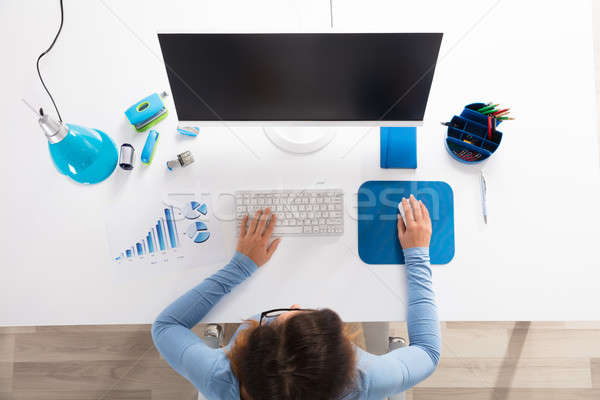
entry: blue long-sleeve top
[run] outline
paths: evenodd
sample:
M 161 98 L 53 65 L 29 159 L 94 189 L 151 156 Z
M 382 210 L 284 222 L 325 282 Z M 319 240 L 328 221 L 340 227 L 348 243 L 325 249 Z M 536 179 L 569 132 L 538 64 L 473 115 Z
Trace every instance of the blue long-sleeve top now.
M 204 344 L 191 330 L 222 297 L 257 270 L 257 265 L 242 253 L 236 253 L 229 264 L 180 297 L 159 314 L 152 327 L 152 337 L 157 348 L 167 362 L 179 373 L 187 379 L 209 400 L 240 399 L 239 382 L 231 369 L 229 360 L 226 355 L 227 348 L 213 349 Z M 345 400 L 356 399 L 380 399 L 407 390 L 429 376 L 435 369 L 440 358 L 441 336 L 431 279 L 428 248 L 411 248 L 404 250 L 406 263 L 408 300 L 407 323 L 410 345 L 382 355 L 374 355 L 357 348 L 357 378 L 353 387 L 339 399 Z M 246 325 L 242 324 L 239 329 L 246 329 Z

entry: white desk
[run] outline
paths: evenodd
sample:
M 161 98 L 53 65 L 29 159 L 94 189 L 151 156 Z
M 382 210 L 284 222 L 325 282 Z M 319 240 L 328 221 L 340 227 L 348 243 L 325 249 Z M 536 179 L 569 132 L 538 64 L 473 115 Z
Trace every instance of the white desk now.
M 457 254 L 450 264 L 433 268 L 442 320 L 600 320 L 600 258 L 597 251 L 600 234 L 600 170 L 597 144 L 590 2 L 504 1 L 493 7 L 494 1 L 410 2 L 386 1 L 334 1 L 334 26 L 340 31 L 442 31 L 445 35 L 423 126 L 418 132 L 418 170 L 380 170 L 378 129 L 345 128 L 325 150 L 305 157 L 288 156 L 272 146 L 258 128 L 232 128 L 239 139 L 224 127 L 205 128 L 196 140 L 183 142 L 175 136 L 176 118 L 171 98 L 167 101 L 171 116 L 157 127 L 163 135 L 152 167 L 138 165 L 130 174 L 120 170 L 102 184 L 82 188 L 56 173 L 49 158 L 46 142 L 32 114 L 19 101 L 23 97 L 52 111 L 35 73 L 35 57 L 50 43 L 58 24 L 57 3 L 3 1 L 0 14 L 3 53 L 1 110 L 5 141 L 0 148 L 2 166 L 0 325 L 148 323 L 166 304 L 222 265 L 187 269 L 165 268 L 161 274 L 125 273 L 108 260 L 104 215 L 111 202 L 134 195 L 142 199 L 151 189 L 182 190 L 200 181 L 215 191 L 229 192 L 244 188 L 303 187 L 324 179 L 329 186 L 345 189 L 348 211 L 352 211 L 354 194 L 363 181 L 375 179 L 445 180 L 454 188 Z M 53 52 L 42 61 L 42 71 L 67 121 L 105 130 L 119 143 L 128 141 L 140 150 L 144 139 L 129 127 L 123 114 L 124 108 L 151 92 L 169 88 L 155 33 L 158 29 L 263 31 L 326 30 L 329 25 L 329 1 L 226 1 L 214 2 L 148 1 L 143 2 L 85 1 L 66 2 L 64 31 Z M 286 238 L 270 263 L 228 296 L 206 318 L 211 321 L 235 321 L 268 308 L 297 304 L 335 308 L 348 321 L 400 320 L 404 318 L 404 268 L 395 266 L 370 267 L 358 260 L 356 223 L 347 214 L 345 235 L 337 240 Z M 444 128 L 439 124 L 471 101 L 492 99 L 512 106 L 517 120 L 504 124 L 505 137 L 500 151 L 487 163 L 490 224 L 485 227 L 481 215 L 478 169 L 460 165 L 448 156 L 443 144 Z M 200 162 L 169 176 L 163 166 L 167 158 L 189 148 Z M 222 225 L 229 238 L 225 252 L 233 252 L 233 223 Z M 556 213 L 562 205 L 565 216 Z

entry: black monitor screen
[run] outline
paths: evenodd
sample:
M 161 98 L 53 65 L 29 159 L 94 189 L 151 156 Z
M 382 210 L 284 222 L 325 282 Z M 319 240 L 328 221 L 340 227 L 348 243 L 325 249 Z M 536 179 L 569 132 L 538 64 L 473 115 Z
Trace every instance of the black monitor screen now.
M 332 33 L 278 34 L 159 34 L 159 40 L 179 120 L 219 121 L 422 121 L 424 114 L 442 38 L 442 33 Z

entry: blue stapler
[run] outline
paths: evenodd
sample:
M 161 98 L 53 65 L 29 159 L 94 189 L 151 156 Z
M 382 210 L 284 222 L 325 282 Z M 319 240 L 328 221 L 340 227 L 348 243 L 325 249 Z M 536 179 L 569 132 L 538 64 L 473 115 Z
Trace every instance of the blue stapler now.
M 144 146 L 141 155 L 141 160 L 143 164 L 147 165 L 151 164 L 154 157 L 155 151 L 159 136 L 159 132 L 155 130 L 151 130 L 148 135 Z

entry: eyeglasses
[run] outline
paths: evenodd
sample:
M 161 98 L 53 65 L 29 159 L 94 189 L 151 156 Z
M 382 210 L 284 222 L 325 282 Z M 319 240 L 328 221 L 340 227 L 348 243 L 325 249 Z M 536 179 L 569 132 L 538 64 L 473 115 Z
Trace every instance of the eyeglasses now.
M 259 326 L 262 325 L 262 322 L 264 318 L 275 318 L 287 312 L 294 311 L 317 311 L 313 309 L 286 308 L 280 308 L 278 309 L 274 309 L 262 312 L 260 316 Z

